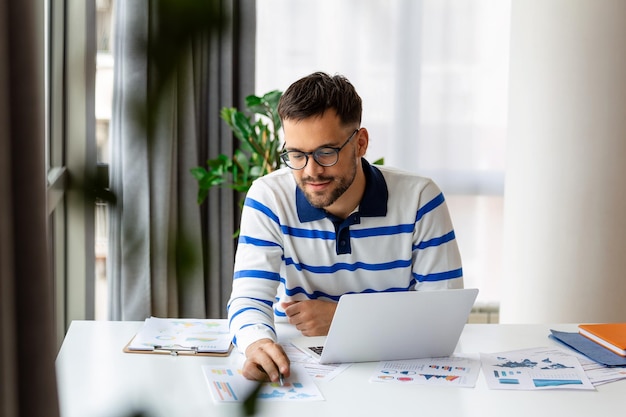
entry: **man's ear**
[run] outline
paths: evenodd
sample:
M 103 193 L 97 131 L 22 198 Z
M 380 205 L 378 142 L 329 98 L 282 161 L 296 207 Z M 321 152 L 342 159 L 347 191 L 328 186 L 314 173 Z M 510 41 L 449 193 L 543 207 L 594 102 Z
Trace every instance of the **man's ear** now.
M 363 157 L 366 153 L 369 143 L 369 134 L 366 128 L 360 128 L 356 138 L 358 156 Z

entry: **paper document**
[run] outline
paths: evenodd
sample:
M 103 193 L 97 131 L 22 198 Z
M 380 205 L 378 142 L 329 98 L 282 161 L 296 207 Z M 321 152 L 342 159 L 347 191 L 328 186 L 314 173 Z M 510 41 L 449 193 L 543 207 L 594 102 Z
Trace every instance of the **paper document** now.
M 578 359 L 563 350 L 554 348 L 537 348 L 489 354 L 481 353 L 482 368 L 488 386 L 492 389 L 527 390 L 562 389 L 591 390 L 595 389 L 586 375 Z
M 349 367 L 352 365 L 348 363 L 338 364 L 320 364 L 319 361 L 304 353 L 290 343 L 281 344 L 291 363 L 299 363 L 313 379 L 317 381 L 330 381 Z
M 403 384 L 438 385 L 446 386 L 467 387 L 474 387 L 476 383 L 481 367 L 480 361 L 469 357 L 456 355 L 448 357 L 433 358 L 409 360 L 387 361 L 380 362 L 377 369 L 371 377 L 369 382 L 377 382 Z
M 229 333 L 227 320 L 223 319 L 174 319 L 150 317 L 146 319 L 143 326 L 126 348 L 131 351 L 149 351 L 157 349 L 176 350 L 188 350 L 198 352 L 214 352 L 219 353 L 228 352 L 231 346 L 231 337 Z
M 574 350 L 570 350 L 570 354 L 577 357 L 585 373 L 593 385 L 596 386 L 624 379 L 626 379 L 626 367 L 622 367 L 606 366 L 597 362 Z
M 202 369 L 213 399 L 214 403 L 235 402 L 243 402 L 254 390 L 257 386 L 258 382 L 248 380 L 241 373 L 241 369 L 217 366 L 203 366 Z M 291 376 L 285 380 L 283 386 L 278 383 L 263 383 L 257 396 L 258 401 L 320 401 L 325 399 L 311 378 L 303 368 L 297 364 L 291 364 Z

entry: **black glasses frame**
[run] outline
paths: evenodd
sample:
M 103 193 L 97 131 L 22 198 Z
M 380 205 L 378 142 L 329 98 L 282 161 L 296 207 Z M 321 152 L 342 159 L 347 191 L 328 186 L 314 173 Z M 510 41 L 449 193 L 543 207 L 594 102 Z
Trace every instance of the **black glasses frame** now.
M 330 167 L 335 165 L 338 163 L 340 151 L 346 146 L 360 129 L 356 128 L 352 133 L 340 147 L 323 146 L 311 152 L 293 151 L 286 151 L 280 154 L 280 157 L 289 168 L 295 170 L 301 170 L 305 168 L 309 161 L 309 155 L 313 158 L 318 165 L 325 167 Z M 302 167 L 296 168 L 290 165 L 290 156 L 305 156 L 305 162 Z M 334 152 L 335 156 L 334 162 L 326 164 L 320 162 L 321 155 L 328 157 L 331 152 Z

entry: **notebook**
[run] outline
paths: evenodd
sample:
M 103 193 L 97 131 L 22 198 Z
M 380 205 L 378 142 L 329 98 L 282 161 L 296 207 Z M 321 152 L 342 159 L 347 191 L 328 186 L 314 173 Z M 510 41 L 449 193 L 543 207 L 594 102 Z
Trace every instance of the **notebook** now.
M 626 356 L 626 323 L 603 323 L 589 324 L 585 323 L 579 325 L 579 333 L 588 338 L 621 356 Z
M 454 351 L 478 293 L 478 289 L 454 289 L 452 290 L 392 292 L 343 295 L 340 299 L 327 336 L 311 337 L 302 336 L 291 340 L 292 344 L 323 364 L 332 363 L 359 362 L 410 359 L 450 356 Z

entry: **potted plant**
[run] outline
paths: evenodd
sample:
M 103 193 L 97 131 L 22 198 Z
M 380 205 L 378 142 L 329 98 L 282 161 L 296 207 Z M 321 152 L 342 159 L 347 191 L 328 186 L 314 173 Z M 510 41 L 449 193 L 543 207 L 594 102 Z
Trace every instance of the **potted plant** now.
M 277 108 L 282 92 L 274 89 L 261 97 L 253 95 L 248 96 L 245 100 L 246 106 L 245 113 L 235 108 L 229 107 L 223 107 L 219 115 L 228 125 L 239 140 L 239 145 L 231 156 L 220 154 L 217 158 L 207 161 L 206 167 L 196 167 L 191 169 L 192 174 L 198 182 L 198 204 L 202 203 L 206 198 L 210 189 L 215 186 L 226 186 L 242 193 L 246 193 L 255 179 L 274 171 L 282 166 L 282 161 L 280 157 L 280 142 L 279 131 L 281 127 L 281 122 L 277 112 Z

